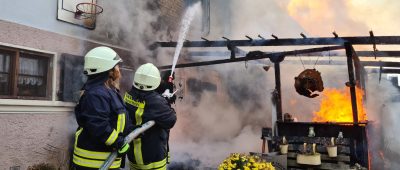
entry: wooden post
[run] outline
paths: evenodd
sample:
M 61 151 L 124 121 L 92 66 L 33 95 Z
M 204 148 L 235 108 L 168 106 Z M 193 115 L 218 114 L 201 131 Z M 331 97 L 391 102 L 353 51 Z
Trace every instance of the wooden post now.
M 356 95 L 356 91 L 355 89 L 356 83 L 354 79 L 354 73 L 353 62 L 352 57 L 354 52 L 353 48 L 351 44 L 347 42 L 345 42 L 344 45 L 345 45 L 347 60 L 348 71 L 349 77 L 349 83 L 347 84 L 350 88 L 351 100 L 352 104 L 353 120 L 354 123 L 358 123 L 358 115 L 357 106 Z

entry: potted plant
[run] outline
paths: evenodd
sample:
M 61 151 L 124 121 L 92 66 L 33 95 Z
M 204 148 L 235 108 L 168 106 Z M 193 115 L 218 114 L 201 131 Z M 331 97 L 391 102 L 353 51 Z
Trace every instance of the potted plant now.
M 281 155 L 282 154 L 287 154 L 288 152 L 288 143 L 284 135 L 281 143 L 279 146 L 280 150 Z
M 336 138 L 332 137 L 330 142 L 328 146 L 325 148 L 327 148 L 328 156 L 331 157 L 337 157 L 337 146 L 335 144 L 335 139 Z

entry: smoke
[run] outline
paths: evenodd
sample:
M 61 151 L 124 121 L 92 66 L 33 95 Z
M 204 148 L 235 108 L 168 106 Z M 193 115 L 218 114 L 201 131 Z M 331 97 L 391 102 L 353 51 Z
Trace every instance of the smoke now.
M 287 13 L 307 31 L 310 35 L 317 36 L 332 36 L 331 32 L 336 31 L 341 36 L 359 36 L 361 35 L 368 36 L 368 31 L 373 30 L 376 35 L 395 35 L 400 33 L 399 29 L 396 29 L 400 26 L 398 22 L 393 22 L 400 13 L 396 7 L 400 5 L 400 2 L 395 0 L 370 1 L 358 0 L 334 0 L 336 1 L 328 0 L 283 0 L 277 2 L 281 8 L 286 9 Z
M 302 32 L 309 36 L 327 36 L 332 37 L 332 32 L 335 31 L 341 36 L 356 36 L 363 35 L 368 36 L 368 31 L 373 30 L 376 35 L 395 35 L 400 33 L 399 27 L 400 23 L 393 22 L 400 13 L 397 8 L 400 2 L 396 0 L 368 1 L 360 0 L 274 0 L 269 1 L 257 0 L 224 0 L 216 2 L 211 2 L 211 10 L 212 14 L 211 23 L 211 37 L 220 39 L 221 36 L 228 36 L 243 39 L 245 34 L 255 38 L 259 34 L 269 39 L 271 34 L 275 34 L 279 37 L 300 37 L 299 33 Z M 249 17 L 256 18 L 258 19 L 249 19 Z
M 131 51 L 132 61 L 135 63 L 130 63 L 127 65 L 138 65 L 139 62 L 151 62 L 157 65 L 160 58 L 158 58 L 160 52 L 156 49 L 152 49 L 148 48 L 156 41 L 164 41 L 174 32 L 168 32 L 171 24 L 168 25 L 161 17 L 161 12 L 159 6 L 160 4 L 154 0 L 144 1 L 138 1 L 122 0 L 117 3 L 110 1 L 101 1 L 100 3 L 105 9 L 103 13 L 98 18 L 96 29 L 90 36 L 101 41 L 110 43 L 111 44 L 115 44 Z
M 397 77 L 393 79 L 385 78 L 387 76 L 382 74 L 382 80 L 378 82 L 378 73 L 374 72 L 370 72 L 368 75 L 367 92 L 367 102 L 366 102 L 368 118 L 371 122 L 369 125 L 369 143 L 372 160 L 373 169 L 379 169 L 383 167 L 385 169 L 397 169 L 400 165 L 399 157 L 400 155 L 400 137 L 396 134 L 400 126 L 398 122 L 400 119 L 397 108 L 400 107 L 399 99 L 400 99 L 399 93 L 400 89 L 397 83 L 399 81 Z
M 220 1 L 211 1 L 211 31 L 208 37 L 216 39 L 221 39 L 222 35 L 232 39 L 244 39 L 246 34 L 247 35 L 255 39 L 259 35 L 269 39 L 272 33 L 280 37 L 298 37 L 300 32 L 304 32 L 304 29 L 286 13 L 285 9 L 281 8 L 275 1 L 255 0 L 222 0 Z
M 375 35 L 395 35 L 400 33 L 399 26 L 400 28 L 400 23 L 394 22 L 400 14 L 400 12 L 397 7 L 400 6 L 400 1 L 394 0 L 369 1 L 368 2 L 361 0 L 353 0 L 347 2 L 349 9 L 349 14 L 352 19 L 359 22 L 364 22 L 367 27 L 375 32 Z
M 334 1 L 326 0 L 320 0 L 322 1 L 314 0 L 309 1 L 303 0 L 292 0 L 287 4 L 287 8 L 288 14 L 301 24 L 302 27 L 310 34 L 317 36 L 331 36 L 332 31 L 336 31 L 340 35 L 354 35 L 356 32 L 358 36 L 361 33 L 367 34 L 369 30 L 365 23 L 356 20 L 351 17 L 348 11 L 351 11 L 352 8 L 347 1 L 343 0 Z
M 199 164 L 192 165 L 197 169 L 214 168 L 231 153 L 240 152 L 238 153 L 261 152 L 261 127 L 272 127 L 271 117 L 273 108 L 271 102 L 271 93 L 275 87 L 274 71 L 272 69 L 266 73 L 261 64 L 236 63 L 204 67 L 182 71 L 188 86 L 183 100 L 176 104 L 178 119 L 177 123 L 171 131 L 171 159 L 173 163 L 185 161 L 189 164 L 195 160 L 200 160 Z M 259 34 L 263 36 L 273 33 L 281 35 L 294 35 L 303 30 L 289 15 L 285 15 L 285 10 L 281 8 L 273 1 L 211 1 L 211 26 L 210 35 L 206 38 L 215 39 L 224 36 L 232 39 L 237 38 L 243 39 L 246 34 L 254 38 Z M 297 101 L 305 101 L 304 97 L 297 95 L 293 87 L 295 76 L 302 71 L 301 65 L 282 65 L 282 79 L 283 103 L 291 103 L 290 107 L 285 107 L 284 112 L 296 113 L 302 121 L 312 120 L 304 114 L 313 112 L 313 108 L 301 107 L 302 103 Z M 249 15 L 258 19 L 256 20 L 248 19 Z M 310 99 L 309 103 L 316 103 Z M 178 166 L 174 163 L 173 167 Z
M 266 79 L 266 72 L 260 67 L 251 67 L 245 68 L 244 65 L 239 64 L 233 69 L 228 69 L 228 67 L 232 68 L 232 65 L 221 65 L 216 67 L 210 66 L 205 68 L 191 69 L 191 77 L 198 78 L 195 83 L 192 78 L 186 77 L 188 84 L 187 90 L 189 91 L 184 97 L 183 101 L 177 103 L 176 107 L 178 116 L 177 123 L 171 132 L 171 142 L 172 160 L 173 162 L 185 160 L 199 160 L 200 162 L 196 168 L 216 168 L 220 162 L 231 153 L 237 152 L 241 153 L 258 152 L 261 150 L 261 128 L 271 126 L 270 119 L 271 114 L 269 113 L 270 99 L 269 92 L 265 89 Z M 192 84 L 200 84 L 199 88 L 188 86 Z M 255 83 L 253 79 L 259 79 Z

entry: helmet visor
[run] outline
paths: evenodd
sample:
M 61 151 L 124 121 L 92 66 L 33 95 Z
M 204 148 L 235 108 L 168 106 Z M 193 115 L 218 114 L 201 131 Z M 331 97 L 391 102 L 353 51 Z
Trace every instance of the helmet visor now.
M 133 82 L 135 83 L 133 84 L 141 90 L 145 90 L 150 89 L 154 86 L 143 85 L 136 82 Z
M 118 59 L 120 63 L 121 62 L 123 61 L 119 55 L 117 53 L 116 55 L 113 59 L 113 60 L 118 61 Z

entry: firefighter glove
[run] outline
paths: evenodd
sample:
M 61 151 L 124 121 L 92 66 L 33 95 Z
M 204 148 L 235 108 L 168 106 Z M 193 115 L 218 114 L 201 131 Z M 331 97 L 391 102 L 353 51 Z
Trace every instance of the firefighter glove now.
M 124 144 L 121 148 L 118 149 L 118 155 L 122 156 L 126 154 L 126 153 L 129 149 L 130 147 L 129 143 Z
M 120 157 L 124 156 L 129 149 L 129 144 L 127 143 L 125 143 L 124 138 L 122 136 L 118 136 L 117 140 L 115 142 L 113 147 L 117 150 L 118 156 Z

